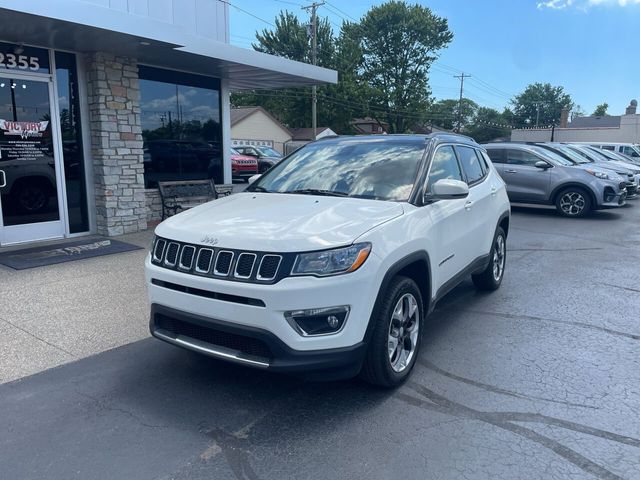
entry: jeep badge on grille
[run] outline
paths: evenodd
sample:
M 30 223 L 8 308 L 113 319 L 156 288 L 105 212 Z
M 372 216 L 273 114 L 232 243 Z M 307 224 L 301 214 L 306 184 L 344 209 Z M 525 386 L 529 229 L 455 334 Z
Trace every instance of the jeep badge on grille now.
M 214 237 L 206 235 L 201 239 L 201 243 L 202 243 L 214 246 L 218 244 L 218 239 Z

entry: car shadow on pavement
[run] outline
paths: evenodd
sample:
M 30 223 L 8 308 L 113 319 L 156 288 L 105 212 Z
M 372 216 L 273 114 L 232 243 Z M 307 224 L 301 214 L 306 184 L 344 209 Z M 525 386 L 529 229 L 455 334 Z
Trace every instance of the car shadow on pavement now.
M 557 213 L 556 208 L 547 208 L 532 206 L 521 206 L 517 205 L 511 207 L 512 211 L 517 213 L 534 217 L 545 217 L 556 218 L 562 221 L 569 221 L 602 220 L 618 220 L 623 217 L 622 212 L 617 212 L 618 209 L 604 210 L 599 210 L 593 211 L 583 217 L 571 218 L 564 217 Z M 633 208 L 628 203 L 620 209 Z

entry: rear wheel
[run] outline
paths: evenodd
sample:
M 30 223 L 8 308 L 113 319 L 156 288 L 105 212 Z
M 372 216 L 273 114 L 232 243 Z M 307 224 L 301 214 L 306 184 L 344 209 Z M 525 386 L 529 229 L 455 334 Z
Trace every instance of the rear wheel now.
M 377 314 L 376 318 L 372 318 L 374 325 L 373 335 L 368 348 L 361 376 L 367 382 L 388 388 L 396 387 L 407 379 L 416 361 L 420 344 L 424 314 L 421 293 L 415 282 L 410 278 L 399 276 L 393 279 L 383 295 L 381 306 Z
M 489 256 L 489 262 L 486 268 L 481 272 L 472 276 L 473 284 L 480 290 L 493 291 L 499 288 L 503 279 L 506 262 L 506 235 L 502 227 L 498 227 L 494 236 L 493 244 Z
M 581 217 L 587 214 L 591 209 L 591 201 L 590 197 L 586 191 L 578 187 L 570 187 L 563 190 L 557 195 L 556 204 L 557 211 L 562 215 L 568 217 Z

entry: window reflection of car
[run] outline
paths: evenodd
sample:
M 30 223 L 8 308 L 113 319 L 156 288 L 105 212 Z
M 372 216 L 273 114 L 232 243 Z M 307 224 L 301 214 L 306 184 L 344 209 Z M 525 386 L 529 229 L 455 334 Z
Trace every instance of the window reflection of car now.
M 252 176 L 258 173 L 258 160 L 254 157 L 240 154 L 237 150 L 231 148 L 231 157 L 232 179 L 240 179 L 247 180 Z
M 6 179 L 6 185 L 1 189 L 3 208 L 8 208 L 13 211 L 24 213 L 38 213 L 46 211 L 49 207 L 53 208 L 53 203 L 49 200 L 56 195 L 56 181 L 54 156 L 46 154 L 38 158 L 20 158 L 8 160 L 0 160 L 0 169 L 4 171 Z
M 284 156 L 271 147 L 263 146 L 238 146 L 234 147 L 240 154 L 250 156 L 258 159 L 259 173 L 263 173 L 280 161 Z
M 147 187 L 154 187 L 154 182 L 168 180 L 212 178 L 217 182 L 222 182 L 222 158 L 220 148 L 203 141 L 191 140 L 151 140 L 144 143 L 143 157 L 148 183 Z

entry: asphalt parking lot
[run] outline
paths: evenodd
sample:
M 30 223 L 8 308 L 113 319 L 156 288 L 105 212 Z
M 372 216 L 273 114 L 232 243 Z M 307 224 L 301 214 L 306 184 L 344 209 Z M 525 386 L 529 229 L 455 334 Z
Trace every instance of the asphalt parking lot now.
M 13 479 L 366 479 L 529 479 L 640 479 L 640 199 L 624 209 L 599 212 L 586 219 L 563 219 L 552 210 L 514 208 L 508 247 L 508 265 L 502 289 L 492 294 L 478 294 L 468 280 L 446 297 L 432 316 L 411 381 L 395 391 L 381 391 L 356 380 L 334 383 L 309 383 L 222 363 L 146 338 L 32 375 L 0 386 L 0 478 Z M 143 299 L 130 299 L 132 312 L 139 316 Z M 118 317 L 119 329 L 131 320 Z M 141 323 L 137 318 L 134 341 Z

